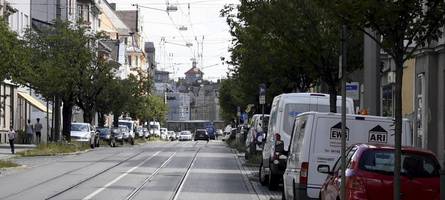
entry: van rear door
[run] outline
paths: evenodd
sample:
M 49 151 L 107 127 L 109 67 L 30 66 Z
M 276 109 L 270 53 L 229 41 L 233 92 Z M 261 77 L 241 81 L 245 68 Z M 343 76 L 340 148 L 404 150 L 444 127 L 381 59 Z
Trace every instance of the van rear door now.
M 321 164 L 327 164 L 332 168 L 335 161 L 340 156 L 341 144 L 341 119 L 340 115 L 334 114 L 316 114 L 315 124 L 313 129 L 309 160 L 308 194 L 312 194 L 315 196 L 309 196 L 314 198 L 318 197 L 319 189 L 326 178 L 326 174 L 322 174 L 317 171 L 317 166 Z M 347 147 L 353 144 L 360 143 L 390 144 L 394 144 L 394 133 L 392 120 L 385 118 L 381 118 L 361 116 L 354 116 L 347 116 L 346 129 L 346 136 Z M 312 187 L 312 192 L 309 192 Z

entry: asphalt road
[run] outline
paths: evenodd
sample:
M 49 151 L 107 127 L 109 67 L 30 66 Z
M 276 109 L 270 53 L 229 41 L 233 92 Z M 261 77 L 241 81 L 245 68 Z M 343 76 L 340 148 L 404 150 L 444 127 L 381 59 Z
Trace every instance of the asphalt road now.
M 211 200 L 258 199 L 257 195 L 250 188 L 247 178 L 243 175 L 235 155 L 225 144 L 219 141 L 179 142 L 164 142 L 114 148 L 99 148 L 80 155 L 62 157 L 50 162 L 45 162 L 30 168 L 0 178 L 0 199 L 18 199 L 22 200 L 49 199 L 81 199 L 85 200 L 89 199 L 100 200 L 122 199 L 189 200 Z

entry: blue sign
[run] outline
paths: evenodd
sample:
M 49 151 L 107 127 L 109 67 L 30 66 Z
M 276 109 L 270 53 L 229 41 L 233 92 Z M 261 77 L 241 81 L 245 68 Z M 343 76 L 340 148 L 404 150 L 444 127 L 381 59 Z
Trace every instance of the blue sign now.
M 299 113 L 300 114 L 302 112 L 292 111 L 291 111 L 287 114 L 292 117 L 297 117 Z
M 241 119 L 243 122 L 247 122 L 248 118 L 248 114 L 246 113 L 242 113 L 241 118 Z

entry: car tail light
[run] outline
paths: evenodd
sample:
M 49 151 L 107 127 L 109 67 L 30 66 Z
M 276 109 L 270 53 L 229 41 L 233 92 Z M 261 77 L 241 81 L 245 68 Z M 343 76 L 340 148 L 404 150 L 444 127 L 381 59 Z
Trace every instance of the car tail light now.
M 366 190 L 365 187 L 363 180 L 360 177 L 356 176 L 350 176 L 348 181 L 347 182 L 347 188 L 351 190 L 351 191 L 360 192 L 364 192 Z
M 301 164 L 300 177 L 300 181 L 299 181 L 301 185 L 307 185 L 308 177 L 308 162 L 304 162 Z

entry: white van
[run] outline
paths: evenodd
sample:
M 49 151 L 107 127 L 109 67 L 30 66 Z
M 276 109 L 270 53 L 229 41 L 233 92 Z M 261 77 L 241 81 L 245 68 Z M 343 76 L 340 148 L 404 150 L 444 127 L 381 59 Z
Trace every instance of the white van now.
M 149 131 L 150 135 L 156 136 L 160 137 L 161 133 L 160 135 L 160 123 L 158 122 L 153 121 L 149 122 Z
M 277 155 L 275 149 L 275 135 L 279 134 L 284 144 L 284 149 L 287 150 L 289 144 L 294 120 L 297 115 L 301 113 L 310 111 L 323 112 L 330 112 L 330 106 L 329 95 L 317 93 L 291 93 L 289 94 L 282 94 L 274 98 L 271 109 L 267 134 L 262 153 L 262 162 L 260 165 L 260 180 L 261 184 L 265 185 L 269 184 L 269 189 L 275 189 L 281 181 L 282 176 L 286 167 L 285 164 L 286 164 L 285 160 L 280 160 Z M 346 98 L 346 110 L 348 114 L 354 114 L 354 104 L 352 98 Z M 341 107 L 341 97 L 337 96 L 337 110 L 340 111 Z
M 293 127 L 293 131 L 287 162 L 287 167 L 283 176 L 284 184 L 284 191 L 285 199 L 310 199 L 319 198 L 320 189 L 326 178 L 326 174 L 319 173 L 317 170 L 318 165 L 328 165 L 332 168 L 335 162 L 340 155 L 341 145 L 341 114 L 308 112 L 299 115 L 295 120 Z M 392 118 L 375 116 L 359 115 L 347 115 L 346 128 L 347 142 L 347 146 L 359 143 L 384 144 L 394 144 L 394 122 Z M 411 130 L 409 120 L 403 120 L 402 137 L 402 145 L 407 146 L 412 146 L 413 136 Z
M 134 130 L 136 126 L 135 121 L 127 120 L 119 120 L 118 123 L 119 125 L 123 125 L 127 127 L 129 130 L 128 134 L 124 134 L 123 137 L 123 139 L 130 143 L 132 145 L 134 145 L 134 141 L 135 135 Z

